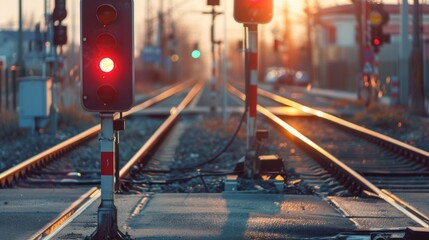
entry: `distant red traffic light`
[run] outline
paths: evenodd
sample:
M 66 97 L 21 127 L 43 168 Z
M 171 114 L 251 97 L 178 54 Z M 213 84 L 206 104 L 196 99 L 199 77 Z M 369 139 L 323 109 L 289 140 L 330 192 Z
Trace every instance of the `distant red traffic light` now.
M 373 40 L 373 45 L 375 46 L 379 46 L 381 42 L 380 39 L 376 39 L 378 38 L 374 39 Z
M 385 33 L 384 34 L 383 27 L 388 23 L 389 19 L 389 13 L 385 10 L 384 9 L 383 4 L 374 3 L 369 6 L 371 6 L 370 21 L 370 42 L 373 48 L 374 52 L 375 53 L 379 53 L 380 47 L 385 43 L 389 43 L 390 41 L 390 35 Z

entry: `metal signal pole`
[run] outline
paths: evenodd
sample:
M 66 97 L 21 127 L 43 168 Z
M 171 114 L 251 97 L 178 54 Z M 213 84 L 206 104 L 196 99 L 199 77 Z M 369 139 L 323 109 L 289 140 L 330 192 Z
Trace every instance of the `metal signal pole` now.
M 401 15 L 401 23 L 400 34 L 401 36 L 400 55 L 400 102 L 402 106 L 408 106 L 409 104 L 410 68 L 409 67 L 409 53 L 410 55 L 409 46 L 409 29 L 408 4 L 408 0 L 402 0 Z
M 423 53 L 421 35 L 420 33 L 421 29 L 421 17 L 419 0 L 414 0 L 414 4 L 413 8 L 414 12 L 413 19 L 413 44 L 411 56 L 411 64 L 412 68 L 411 75 L 412 82 L 411 89 L 411 102 L 412 110 L 415 114 L 422 115 L 420 116 L 426 115 L 425 107 L 425 103 L 423 79 Z
M 20 76 L 20 77 L 25 75 L 25 65 L 23 59 L 23 41 L 22 30 L 23 26 L 22 11 L 22 0 L 19 0 L 19 21 L 18 40 L 17 56 L 17 60 L 16 64 L 18 67 L 18 76 Z M 15 84 L 17 83 L 12 83 Z
M 212 11 L 208 12 L 203 12 L 203 14 L 208 14 L 212 15 L 211 32 L 211 46 L 212 66 L 211 72 L 210 87 L 211 103 L 210 110 L 213 112 L 217 111 L 216 110 L 217 97 L 216 80 L 216 58 L 215 47 L 216 43 L 215 38 L 215 17 L 223 13 L 221 12 L 217 12 L 215 11 L 215 7 L 216 6 L 212 5 Z
M 228 44 L 227 40 L 227 15 L 226 17 L 227 9 L 227 4 L 224 4 L 224 13 L 225 11 L 224 18 L 224 36 L 223 55 L 223 66 L 222 70 L 223 80 L 223 107 L 224 105 L 223 112 L 223 119 L 225 124 L 227 121 L 228 116 L 227 111 L 228 102 L 227 97 L 227 81 L 228 83 L 227 76 L 227 48 Z
M 101 128 L 99 140 L 100 141 L 101 159 L 101 202 L 98 211 L 98 223 L 97 230 L 91 235 L 90 239 L 96 240 L 107 239 L 129 239 L 129 237 L 118 230 L 117 219 L 117 209 L 114 203 L 114 193 L 115 171 L 119 171 L 115 167 L 115 140 L 113 118 L 114 120 L 114 113 L 100 113 L 101 123 Z

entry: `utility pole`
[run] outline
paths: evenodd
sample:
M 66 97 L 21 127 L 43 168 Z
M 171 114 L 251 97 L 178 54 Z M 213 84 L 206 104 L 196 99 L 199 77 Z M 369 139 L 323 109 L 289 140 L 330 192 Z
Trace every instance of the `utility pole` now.
M 357 85 L 356 83 L 357 91 L 357 98 L 360 99 L 362 98 L 361 88 L 363 84 L 364 78 L 365 77 L 362 70 L 363 70 L 364 66 L 364 46 L 366 46 L 368 42 L 367 33 L 366 0 L 360 0 L 355 2 L 356 6 L 356 10 L 357 30 L 358 31 L 357 35 L 358 39 L 359 61 L 359 77 L 357 80 Z
M 146 3 L 146 10 L 147 8 L 146 17 L 146 32 L 145 39 L 144 44 L 145 42 L 145 47 L 149 47 L 152 46 L 152 42 L 153 28 L 152 24 L 153 18 L 151 14 L 152 12 L 152 7 L 151 0 L 147 0 Z
M 208 12 L 203 12 L 203 14 L 209 14 L 212 16 L 211 29 L 211 49 L 212 63 L 212 67 L 210 83 L 211 106 L 210 107 L 211 112 L 216 112 L 217 99 L 216 80 L 216 59 L 215 44 L 220 43 L 219 41 L 215 41 L 215 17 L 223 13 L 221 12 L 216 12 L 215 9 L 215 4 L 213 4 L 212 7 L 212 11 Z
M 313 67 L 313 58 L 312 39 L 311 35 L 313 31 L 312 25 L 313 27 L 312 20 L 312 14 L 311 12 L 309 0 L 305 0 L 305 10 L 307 17 L 306 23 L 307 33 L 307 45 L 306 58 L 308 66 L 306 66 L 309 75 L 308 75 L 310 80 L 314 80 Z
M 410 55 L 409 36 L 409 28 L 408 5 L 408 0 L 402 0 L 401 11 L 401 20 L 400 37 L 401 41 L 400 50 L 400 67 L 399 72 L 400 76 L 399 81 L 400 79 L 400 104 L 403 106 L 408 106 L 409 104 L 410 73 L 409 60 Z
M 50 8 L 48 0 L 44 0 L 44 14 L 45 26 L 47 30 L 48 35 L 50 31 L 50 24 L 49 26 L 50 20 L 50 14 L 48 13 L 48 9 Z M 47 76 L 47 68 L 48 62 L 47 64 L 47 59 L 46 52 L 47 54 L 46 47 L 46 39 L 44 39 L 43 46 L 42 48 L 44 61 L 42 68 L 42 76 L 45 77 Z
M 364 75 L 362 70 L 364 69 L 364 49 L 368 42 L 367 37 L 367 25 L 366 0 L 351 0 L 355 7 L 355 16 L 357 28 L 356 27 L 356 32 L 359 56 L 359 76 L 356 82 L 357 94 L 357 98 L 360 99 L 362 98 L 361 88 L 363 84 Z
M 256 128 L 257 106 L 257 95 L 258 73 L 258 24 L 246 24 L 248 36 L 248 49 L 245 50 L 248 51 L 248 65 L 246 69 L 250 78 L 248 89 L 248 92 L 246 92 L 246 101 L 248 98 L 247 123 L 247 143 L 246 145 L 248 150 L 246 157 L 246 168 L 248 171 L 246 174 L 252 178 L 256 173 L 255 165 L 256 151 Z
M 224 38 L 223 57 L 223 67 L 222 71 L 223 77 L 223 107 L 224 105 L 223 112 L 223 118 L 225 125 L 228 117 L 227 112 L 227 107 L 228 103 L 227 96 L 227 81 L 228 83 L 227 74 L 227 49 L 228 45 L 227 38 L 227 18 L 226 14 L 224 14 Z M 227 12 L 227 5 L 225 2 L 224 7 L 224 13 L 228 13 Z
M 158 30 L 157 41 L 157 45 L 161 50 L 161 66 L 163 70 L 165 66 L 164 62 L 165 58 L 165 46 L 164 27 L 164 14 L 163 12 L 164 0 L 161 0 L 158 15 Z
M 17 109 L 17 93 L 18 79 L 19 77 L 23 77 L 25 74 L 25 68 L 23 58 L 23 50 L 22 17 L 22 0 L 19 0 L 19 7 L 18 5 L 19 11 L 19 25 L 18 34 L 17 55 L 17 59 L 15 64 L 16 65 L 11 68 L 12 80 L 11 78 L 12 84 L 12 98 L 13 110 L 16 111 Z
M 422 47 L 420 29 L 421 31 L 420 11 L 420 7 L 419 0 L 414 0 L 413 13 L 413 44 L 411 56 L 411 63 L 412 67 L 411 76 L 411 93 L 411 104 L 413 113 L 422 116 L 426 115 L 424 100 L 425 99 L 424 95 L 423 74 L 423 51 Z
M 57 117 L 56 94 L 56 71 L 57 65 L 55 61 L 57 60 L 56 52 L 53 52 L 57 50 L 53 44 L 53 30 L 54 24 L 52 18 L 52 14 L 49 13 L 50 9 L 50 1 L 46 0 L 44 2 L 44 7 L 45 25 L 47 29 L 47 40 L 50 44 L 49 50 L 46 48 L 46 44 L 43 44 L 44 58 L 43 71 L 42 76 L 45 77 L 47 76 L 47 69 L 49 65 L 50 67 L 51 76 L 53 76 L 53 82 L 51 86 L 51 93 L 52 99 L 50 107 L 51 134 L 55 136 L 57 129 Z M 48 50 L 48 54 L 47 51 Z
M 74 67 L 76 64 L 76 46 L 75 39 L 76 33 L 75 14 L 76 11 L 74 2 L 71 5 L 71 43 L 70 50 L 72 58 L 72 66 Z
M 281 51 L 282 57 L 281 62 L 282 60 L 282 66 L 286 66 L 290 65 L 290 61 L 291 57 L 290 56 L 294 55 L 295 50 L 296 52 L 296 48 L 293 44 L 292 37 L 293 33 L 292 28 L 292 23 L 290 13 L 290 9 L 286 7 L 285 7 L 283 11 L 284 19 L 284 31 L 282 35 L 283 38 L 282 45 L 283 50 Z
M 59 71 L 62 66 L 62 62 L 60 65 L 60 59 L 62 52 L 62 45 L 67 44 L 67 31 L 66 26 L 62 25 L 62 21 L 66 18 L 67 14 L 66 5 L 66 0 L 56 0 L 54 8 L 49 23 L 50 30 L 50 34 L 49 38 L 51 50 L 50 55 L 52 61 L 50 62 L 53 82 L 51 89 L 52 95 L 52 103 L 50 108 L 51 122 L 51 134 L 55 136 L 57 131 L 58 115 L 57 98 L 59 98 L 57 91 L 60 81 Z M 59 46 L 60 52 L 60 57 L 57 51 Z
M 23 23 L 22 14 L 22 0 L 19 0 L 19 21 L 18 40 L 17 55 L 17 59 L 16 66 L 18 66 L 18 76 L 21 77 L 25 75 L 25 65 L 23 59 L 23 40 L 22 27 Z M 12 83 L 15 84 L 17 83 Z

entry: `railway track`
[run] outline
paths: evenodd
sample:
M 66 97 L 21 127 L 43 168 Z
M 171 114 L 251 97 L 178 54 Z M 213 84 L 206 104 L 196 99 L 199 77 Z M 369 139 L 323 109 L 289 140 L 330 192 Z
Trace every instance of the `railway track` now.
M 16 182 L 21 179 L 27 179 L 25 185 L 30 184 L 41 184 L 45 183 L 58 185 L 71 184 L 77 184 L 89 185 L 98 183 L 97 176 L 98 178 L 99 167 L 92 165 L 97 161 L 93 159 L 79 161 L 79 151 L 75 152 L 76 157 L 66 156 L 72 150 L 83 145 L 83 151 L 93 151 L 99 149 L 95 145 L 99 142 L 95 139 L 100 130 L 100 123 L 79 134 L 62 142 L 57 145 L 42 152 L 5 171 L 0 174 L 0 188 L 10 187 Z M 128 117 L 136 113 L 162 101 L 174 95 L 183 91 L 192 85 L 193 81 L 188 81 L 183 83 L 176 85 L 136 106 L 127 112 L 123 113 L 123 117 Z M 48 166 L 49 169 L 41 170 L 44 166 Z M 144 134 L 137 134 L 137 137 L 143 137 Z M 77 159 L 73 162 L 70 162 L 70 158 Z M 132 122 L 131 126 L 137 124 Z M 147 126 L 150 128 L 154 126 Z
M 151 150 L 155 148 L 176 122 L 179 116 L 185 108 L 195 97 L 201 90 L 204 83 L 199 81 L 190 91 L 180 104 L 171 111 L 170 115 L 156 130 L 127 162 L 120 170 L 119 175 L 120 179 L 126 178 L 130 175 L 135 174 L 137 170 L 136 166 L 139 164 L 145 165 L 144 160 L 148 155 Z M 64 211 L 57 217 L 31 237 L 31 239 L 39 239 L 46 238 L 50 239 L 55 233 L 64 227 L 64 224 L 71 221 L 76 216 L 75 214 L 81 212 L 85 209 L 92 203 L 100 197 L 100 190 L 97 188 L 92 188 L 83 195 L 67 209 Z M 138 111 L 133 108 L 128 114 L 136 112 Z M 142 107 L 138 107 L 140 111 Z
M 284 121 L 265 108 L 258 105 L 258 111 L 273 123 L 276 127 L 286 131 L 288 136 L 293 138 L 295 143 L 314 158 L 324 169 L 317 172 L 309 174 L 324 179 L 331 177 L 340 183 L 343 187 L 356 196 L 376 196 L 390 204 L 423 227 L 429 227 L 429 218 L 415 207 L 402 200 L 390 191 L 401 192 L 399 191 L 427 192 L 427 168 L 426 163 L 428 159 L 429 153 L 379 133 L 369 130 L 326 113 L 295 102 L 264 90 L 258 88 L 258 93 L 262 96 L 312 115 L 304 120 L 289 118 Z M 245 99 L 245 95 L 230 85 L 229 90 L 241 98 Z M 333 183 L 332 188 L 338 187 L 337 183 Z
M 292 141 L 318 162 L 304 161 L 295 166 L 303 171 L 296 171 L 304 181 L 309 182 L 313 186 L 321 185 L 328 181 L 332 183 L 327 191 L 319 191 L 323 195 L 337 195 L 346 194 L 365 197 L 377 197 L 384 200 L 390 204 L 422 226 L 428 227 L 429 220 L 427 216 L 392 193 L 404 189 L 411 191 L 409 186 L 415 186 L 414 182 L 421 184 L 412 191 L 428 192 L 424 185 L 427 175 L 426 167 L 421 164 L 425 161 L 426 152 L 377 133 L 349 123 L 323 112 L 293 102 L 265 91 L 259 90 L 262 95 L 278 102 L 298 109 L 313 116 L 302 117 L 298 119 L 294 117 L 287 118 L 286 122 L 262 106 L 258 106 L 258 111 L 270 122 L 295 140 Z M 170 162 L 161 164 L 171 165 L 171 156 L 163 158 L 156 155 L 148 158 L 148 153 L 161 143 L 169 130 L 178 131 L 173 135 L 178 136 L 186 130 L 179 124 L 173 127 L 180 113 L 192 100 L 202 87 L 202 83 L 194 87 L 181 104 L 172 110 L 170 116 L 123 167 L 120 172 L 120 176 L 123 180 L 123 187 L 131 192 L 138 191 L 148 191 L 151 185 L 159 185 L 196 179 L 196 184 L 207 191 L 207 185 L 204 178 L 211 176 L 210 180 L 221 186 L 224 180 L 224 175 L 233 173 L 229 168 L 211 172 L 206 172 L 199 170 L 206 162 L 186 168 L 169 169 L 155 169 L 159 162 L 152 164 L 145 161 L 151 158 Z M 43 236 L 47 236 L 61 228 L 56 228 L 66 221 L 70 221 L 73 214 L 78 212 L 97 199 L 99 191 L 96 187 L 90 190 L 68 209 L 36 234 L 32 239 L 38 239 Z M 230 85 L 229 91 L 244 100 L 244 95 Z M 371 170 L 382 165 L 386 170 L 389 165 L 394 168 L 391 172 Z M 302 133 L 297 130 L 304 124 L 314 125 L 315 129 L 304 127 Z M 405 177 L 394 181 L 388 179 L 396 174 Z M 410 180 L 410 177 L 420 177 L 420 180 Z M 185 172 L 181 175 L 177 176 L 178 171 Z M 337 123 L 342 132 L 338 131 Z M 223 187 L 218 187 L 220 192 Z M 355 147 L 357 143 L 361 147 Z

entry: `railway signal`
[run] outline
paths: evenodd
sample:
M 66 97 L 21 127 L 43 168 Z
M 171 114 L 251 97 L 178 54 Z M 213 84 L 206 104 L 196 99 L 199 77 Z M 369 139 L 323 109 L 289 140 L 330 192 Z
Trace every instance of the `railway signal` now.
M 261 24 L 270 22 L 273 16 L 273 0 L 234 0 L 234 18 L 237 22 L 241 23 L 254 24 Z
M 379 53 L 379 48 L 385 43 L 389 43 L 390 41 L 390 35 L 383 32 L 383 27 L 388 23 L 389 19 L 389 15 L 384 9 L 382 4 L 372 4 L 371 7 L 371 11 L 369 16 L 370 26 L 370 34 L 371 44 L 375 53 Z
M 210 109 L 211 112 L 216 112 L 217 94 L 216 73 L 217 72 L 216 67 L 216 62 L 215 45 L 219 43 L 219 45 L 221 41 L 216 41 L 215 38 L 215 18 L 221 14 L 223 14 L 222 12 L 218 12 L 214 9 L 217 4 L 218 6 L 220 1 L 210 0 L 206 1 L 210 7 L 210 4 L 212 8 L 210 12 L 203 12 L 203 14 L 210 14 L 212 18 L 211 19 L 211 27 L 210 36 L 211 42 L 210 40 L 211 46 L 211 55 L 212 63 L 210 83 L 210 94 L 212 99 Z
M 133 42 L 133 0 L 81 0 L 81 56 L 82 104 L 87 111 L 100 112 L 101 124 L 100 138 L 101 196 L 101 203 L 98 209 L 98 221 L 97 230 L 91 235 L 89 239 L 130 239 L 117 228 L 117 210 L 114 204 L 115 175 L 119 172 L 117 162 L 119 157 L 115 154 L 119 149 L 119 133 L 114 131 L 122 131 L 123 127 L 115 127 L 114 113 L 128 110 L 133 106 L 134 98 L 134 65 Z
M 63 25 L 55 25 L 53 31 L 53 44 L 57 46 L 58 45 L 65 45 L 67 42 L 67 27 Z
M 244 177 L 249 178 L 258 177 L 257 168 L 255 167 L 259 165 L 257 155 L 256 126 L 257 104 L 257 93 L 258 71 L 258 24 L 268 23 L 273 18 L 273 0 L 234 0 L 234 17 L 237 22 L 244 24 L 245 31 L 248 36 L 248 41 L 245 42 L 246 49 L 245 54 L 245 71 L 246 101 L 247 122 L 246 131 L 246 152 L 244 168 Z
M 195 42 L 193 50 L 191 54 L 192 58 L 196 59 L 200 58 L 201 54 L 200 50 L 199 49 L 199 45 L 200 44 L 196 43 Z
M 66 5 L 66 1 L 64 0 L 55 0 L 55 6 L 53 11 L 52 18 L 55 21 L 60 21 L 64 20 L 67 15 Z
M 382 42 L 381 39 L 381 26 L 371 26 L 371 44 L 373 48 L 374 53 L 378 53 L 379 52 L 379 48 Z
M 116 1 L 112 0 L 81 0 L 81 39 L 82 53 L 81 57 L 82 101 L 82 105 L 87 111 L 102 112 L 120 112 L 128 110 L 133 106 L 134 98 L 134 65 L 133 42 L 133 0 Z

